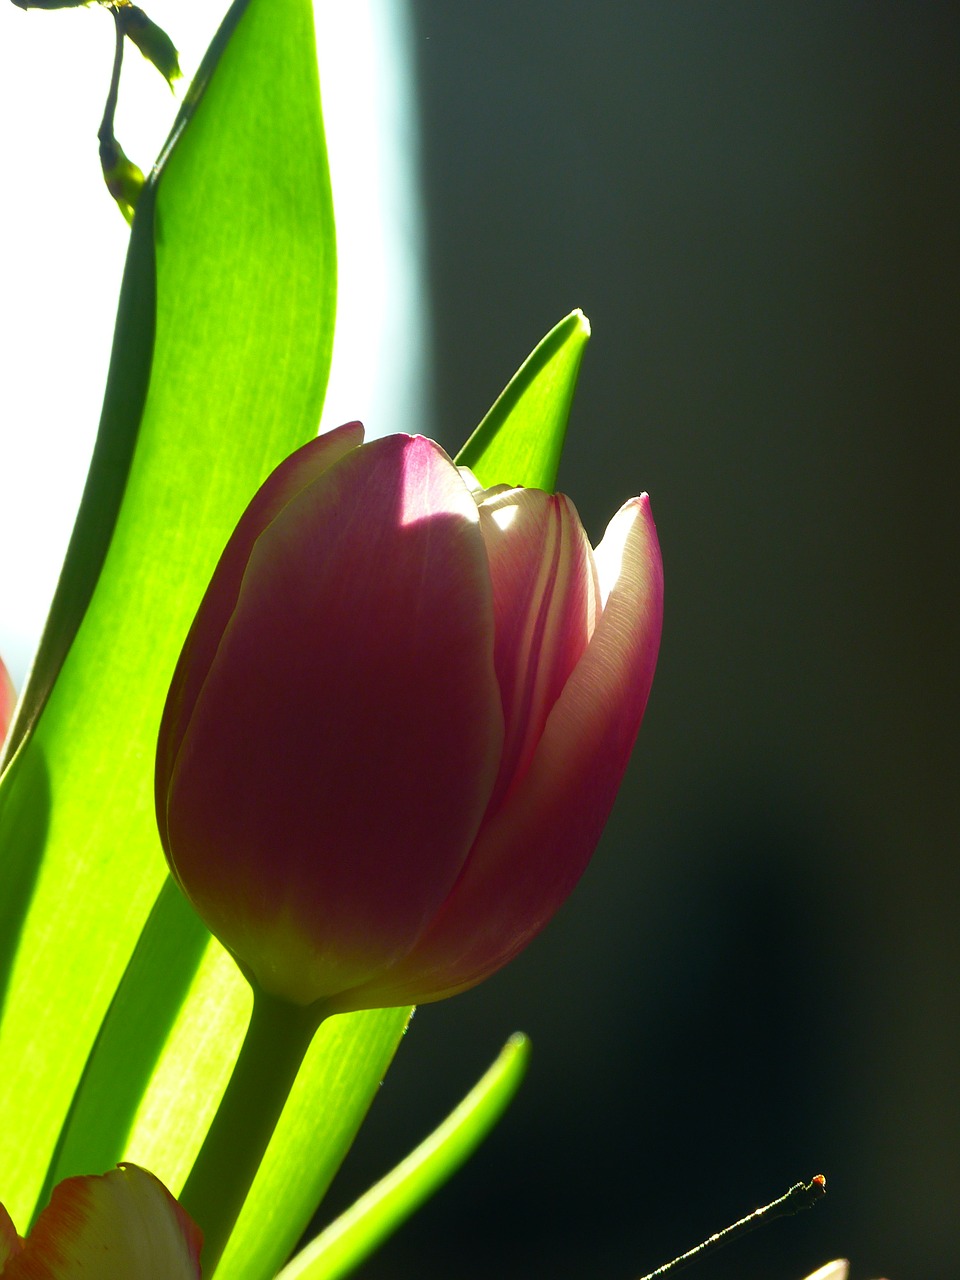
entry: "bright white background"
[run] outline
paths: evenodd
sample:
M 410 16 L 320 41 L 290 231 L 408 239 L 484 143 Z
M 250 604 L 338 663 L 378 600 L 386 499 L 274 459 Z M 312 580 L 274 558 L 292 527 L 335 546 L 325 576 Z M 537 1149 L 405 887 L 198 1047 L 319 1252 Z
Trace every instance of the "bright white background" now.
M 0 206 L 0 652 L 19 688 L 39 636 L 78 504 L 97 426 L 128 232 L 125 223 L 106 192 L 99 169 L 96 137 L 109 80 L 114 43 L 112 18 L 98 9 L 24 12 L 5 0 L 0 5 L 0 159 L 3 185 Z M 317 0 L 318 55 L 337 217 L 340 291 L 334 361 L 323 426 L 360 417 L 371 434 L 425 429 L 423 323 L 419 284 L 421 246 L 406 0 Z M 116 133 L 128 155 L 147 170 L 171 124 L 178 103 L 157 73 L 127 44 Z M 227 6 L 227 0 L 148 0 L 147 13 L 168 31 L 181 50 L 185 86 Z

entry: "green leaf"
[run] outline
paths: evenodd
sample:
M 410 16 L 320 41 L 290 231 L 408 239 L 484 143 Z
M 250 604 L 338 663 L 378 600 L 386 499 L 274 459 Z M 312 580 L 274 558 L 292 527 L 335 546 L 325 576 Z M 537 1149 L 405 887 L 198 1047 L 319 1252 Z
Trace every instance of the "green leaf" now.
M 236 24 L 246 9 L 248 0 L 235 0 L 201 64 L 150 181 L 139 193 L 142 213 L 133 226 L 124 272 L 102 413 L 89 473 L 57 588 L 34 661 L 0 758 L 7 766 L 35 727 L 89 604 L 112 537 L 138 437 L 151 371 L 156 323 L 155 198 L 167 161 L 186 125 L 192 120 Z
M 351 1145 L 409 1020 L 411 1010 L 394 1008 L 331 1017 L 322 1025 L 306 1058 L 220 1264 L 215 1271 L 216 1280 L 267 1280 L 275 1275 L 297 1243 Z
M 456 457 L 457 464 L 470 468 L 485 488 L 503 483 L 553 492 L 583 352 L 590 335 L 589 321 L 576 309 L 546 335 L 522 365 Z
M 45 1194 L 63 1178 L 128 1159 L 152 1170 L 174 1193 L 179 1195 L 226 1086 L 249 1018 L 252 993 L 230 957 L 211 936 L 171 880 L 166 881 L 98 1037 L 46 1181 Z M 274 1275 L 297 1242 L 350 1145 L 394 1053 L 409 1016 L 408 1009 L 391 1009 L 328 1019 L 310 1048 L 216 1276 L 265 1277 Z
M 237 0 L 214 52 L 205 94 L 191 93 L 158 172 L 148 181 L 134 222 L 100 438 L 87 494 L 106 494 L 101 512 L 89 497 L 65 573 L 63 632 L 68 638 L 83 617 L 71 647 L 48 654 L 0 794 L 0 923 L 9 948 L 0 1039 L 0 1198 L 20 1225 L 28 1221 L 91 1045 L 167 873 L 153 819 L 152 777 L 155 736 L 167 685 L 189 624 L 226 538 L 255 489 L 277 462 L 316 432 L 331 352 L 335 288 L 333 219 L 321 120 L 310 0 Z M 156 327 L 152 333 L 155 253 Z
M 196 1123 L 210 1105 L 208 1094 L 219 1097 L 230 1069 L 229 1044 L 211 1062 L 206 1044 L 213 1036 L 228 1035 L 237 1043 L 249 1014 L 249 996 L 224 999 L 230 976 L 220 983 L 220 998 L 211 1009 L 207 983 L 198 994 L 198 974 L 211 943 L 209 931 L 171 880 L 167 880 L 156 902 L 105 1019 L 79 1085 L 38 1203 L 43 1204 L 56 1184 L 66 1177 L 111 1167 L 127 1154 L 130 1136 L 143 1131 L 145 1109 L 148 1123 L 155 1119 L 157 1093 L 163 1093 L 165 1082 L 158 1067 L 181 1025 L 184 1008 L 202 1009 L 205 1020 L 193 1046 L 195 1065 L 185 1064 L 195 1108 L 186 1124 Z M 163 1181 L 171 1188 L 182 1183 L 185 1171 L 175 1165 L 172 1154 L 181 1137 L 179 1122 L 168 1112 L 163 1118 L 163 1139 L 172 1150 L 165 1163 Z M 155 1169 L 140 1151 L 138 1163 Z M 179 1092 L 187 1096 L 188 1081 L 186 1077 Z M 195 1080 L 200 1071 L 208 1072 L 207 1080 Z M 159 1075 L 160 1079 L 148 1100 L 146 1096 Z M 189 1141 L 183 1159 L 191 1159 Z
M 404 1160 L 316 1238 L 284 1268 L 277 1280 L 334 1280 L 352 1271 L 444 1183 L 468 1158 L 498 1120 L 520 1085 L 529 1059 L 529 1040 L 519 1033 L 512 1036 L 493 1065 L 445 1121 Z

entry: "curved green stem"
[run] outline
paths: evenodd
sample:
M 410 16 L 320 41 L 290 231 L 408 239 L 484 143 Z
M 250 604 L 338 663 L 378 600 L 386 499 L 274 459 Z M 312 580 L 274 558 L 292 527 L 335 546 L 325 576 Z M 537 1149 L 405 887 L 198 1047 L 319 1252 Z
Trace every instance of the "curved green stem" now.
M 239 1214 L 308 1047 L 324 1015 L 325 1007 L 316 1005 L 305 1008 L 269 996 L 255 987 L 251 1020 L 231 1079 L 179 1200 L 204 1234 L 202 1264 L 205 1277 L 212 1277 Z
M 124 49 L 123 31 L 118 13 L 115 8 L 112 12 L 115 26 L 115 52 L 109 89 L 102 119 L 98 132 L 98 140 L 102 148 L 114 143 L 114 126 Z

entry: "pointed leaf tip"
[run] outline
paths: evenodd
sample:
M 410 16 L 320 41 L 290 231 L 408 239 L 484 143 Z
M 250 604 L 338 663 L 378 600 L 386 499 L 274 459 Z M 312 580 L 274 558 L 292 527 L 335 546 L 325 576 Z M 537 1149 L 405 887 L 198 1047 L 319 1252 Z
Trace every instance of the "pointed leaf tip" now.
M 448 1117 L 420 1145 L 290 1261 L 276 1280 L 337 1280 L 351 1272 L 458 1170 L 496 1123 L 522 1083 L 530 1055 L 530 1039 L 519 1031 L 510 1036 L 494 1063 Z
M 459 465 L 469 467 L 484 488 L 503 483 L 553 492 L 582 356 L 590 335 L 590 323 L 581 310 L 575 309 L 549 331 L 522 364 L 455 459 Z

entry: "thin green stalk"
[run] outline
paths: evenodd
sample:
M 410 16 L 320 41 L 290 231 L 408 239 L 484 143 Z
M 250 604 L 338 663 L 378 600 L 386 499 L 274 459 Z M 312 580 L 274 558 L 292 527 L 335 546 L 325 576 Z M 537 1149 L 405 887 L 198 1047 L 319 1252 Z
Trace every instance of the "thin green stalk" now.
M 252 1015 L 236 1066 L 179 1201 L 204 1233 L 202 1264 L 205 1277 L 212 1277 L 242 1207 L 308 1047 L 325 1013 L 322 1004 L 304 1008 L 268 995 L 255 987 Z
M 102 119 L 98 132 L 98 137 L 101 147 L 114 143 L 115 114 L 118 100 L 119 84 L 124 52 L 124 38 L 119 16 L 115 8 L 112 12 L 115 26 L 115 50 L 110 83 Z
M 694 1262 L 702 1260 L 704 1254 L 731 1242 L 759 1226 L 783 1216 L 788 1216 L 811 1207 L 822 1199 L 826 1189 L 826 1180 L 823 1174 L 815 1176 L 808 1184 L 796 1183 L 783 1195 L 769 1204 L 755 1210 L 733 1224 L 718 1232 L 690 1250 L 642 1277 L 641 1280 L 657 1280 L 666 1274 L 675 1272 Z

